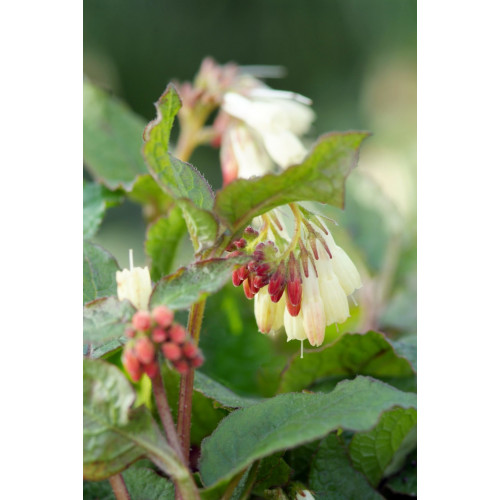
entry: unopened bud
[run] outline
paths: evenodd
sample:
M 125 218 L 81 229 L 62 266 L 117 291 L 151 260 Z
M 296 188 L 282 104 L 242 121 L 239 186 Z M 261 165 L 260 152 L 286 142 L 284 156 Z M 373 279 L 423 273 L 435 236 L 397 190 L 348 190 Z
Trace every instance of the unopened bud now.
M 126 370 L 129 374 L 131 378 L 136 383 L 140 378 L 142 374 L 142 368 L 140 363 L 133 351 L 131 349 L 125 348 L 123 353 L 122 362 Z
M 186 360 L 181 360 L 174 363 L 175 370 L 176 369 L 181 375 L 185 375 L 189 373 L 189 365 Z
M 134 338 L 136 334 L 136 330 L 134 328 L 130 327 L 129 327 L 125 329 L 125 336 L 128 338 Z
M 234 244 L 236 247 L 241 249 L 246 247 L 247 243 L 247 241 L 243 238 L 241 238 L 241 239 L 234 242 Z
M 151 324 L 151 319 L 149 313 L 146 311 L 137 311 L 132 318 L 132 323 L 135 329 L 141 331 L 146 331 L 150 328 Z
M 196 357 L 198 353 L 198 349 L 194 344 L 190 343 L 186 343 L 183 347 L 182 349 L 184 354 L 187 358 L 192 359 Z
M 151 378 L 153 378 L 158 374 L 159 370 L 158 364 L 155 362 L 154 362 L 144 366 L 144 372 Z
M 252 299 L 254 298 L 255 294 L 252 290 L 252 289 L 250 285 L 250 280 L 248 279 L 243 282 L 243 286 L 244 292 L 247 298 L 251 300 Z
M 157 343 L 161 343 L 165 341 L 167 337 L 167 333 L 164 329 L 160 327 L 156 327 L 153 331 L 152 333 L 152 337 L 153 341 Z
M 182 356 L 182 352 L 180 346 L 172 342 L 165 342 L 161 347 L 163 353 L 165 357 L 166 358 L 171 361 L 175 361 L 179 360 Z
M 185 341 L 186 337 L 186 331 L 183 326 L 180 326 L 182 325 L 176 323 L 176 324 L 172 325 L 172 326 L 169 331 L 169 336 L 171 341 L 178 344 L 182 344 Z
M 196 357 L 190 360 L 191 365 L 193 368 L 197 368 L 203 364 L 204 363 L 204 359 L 202 355 L 201 357 L 201 354 L 198 354 Z
M 146 336 L 138 339 L 134 347 L 136 355 L 140 362 L 144 364 L 148 364 L 152 362 L 155 357 L 155 350 L 154 346 L 150 340 Z
M 168 328 L 172 323 L 174 317 L 174 313 L 164 305 L 161 305 L 154 308 L 152 314 L 154 320 L 160 327 L 164 328 Z
M 232 282 L 235 287 L 240 286 L 243 280 L 239 277 L 239 272 L 238 274 L 239 269 L 236 270 L 232 272 Z

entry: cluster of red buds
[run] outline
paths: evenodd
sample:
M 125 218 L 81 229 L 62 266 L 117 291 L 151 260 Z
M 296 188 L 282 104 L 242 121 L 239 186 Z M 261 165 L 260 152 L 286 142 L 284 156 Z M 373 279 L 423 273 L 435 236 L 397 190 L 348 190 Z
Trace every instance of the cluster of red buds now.
M 123 364 L 133 381 L 137 382 L 144 373 L 151 378 L 155 377 L 159 371 L 157 355 L 160 350 L 166 359 L 170 361 L 176 370 L 181 374 L 187 374 L 191 368 L 196 368 L 202 365 L 203 357 L 198 347 L 192 342 L 183 326 L 173 322 L 174 313 L 165 306 L 157 306 L 151 313 L 147 311 L 139 311 L 134 314 L 131 326 L 127 327 L 125 334 L 130 339 L 123 351 Z
M 291 316 L 296 316 L 300 313 L 302 294 L 302 282 L 299 262 L 295 258 L 293 252 L 284 260 L 276 262 L 276 253 L 278 249 L 272 241 L 258 243 L 252 255 L 252 260 L 247 264 L 233 271 L 232 279 L 234 287 L 242 284 L 247 299 L 253 299 L 260 289 L 266 286 L 272 302 L 278 303 L 286 290 L 286 305 Z M 228 250 L 235 248 L 245 248 L 247 242 L 242 238 L 231 243 Z M 244 231 L 252 235 L 251 231 L 257 233 L 253 228 L 248 228 Z M 239 250 L 232 253 L 239 254 Z

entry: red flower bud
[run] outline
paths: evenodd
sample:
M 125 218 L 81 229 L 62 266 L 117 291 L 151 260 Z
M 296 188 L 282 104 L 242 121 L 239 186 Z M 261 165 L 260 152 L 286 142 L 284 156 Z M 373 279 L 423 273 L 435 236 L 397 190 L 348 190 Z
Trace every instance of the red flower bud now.
M 154 362 L 144 366 L 144 371 L 150 378 L 154 378 L 157 374 L 159 370 L 158 364 L 155 362 Z
M 125 331 L 125 336 L 128 338 L 134 338 L 136 334 L 136 330 L 134 328 L 130 327 L 127 327 Z
M 236 270 L 232 272 L 232 282 L 235 287 L 240 286 L 243 280 L 239 277 L 239 269 Z
M 174 313 L 165 306 L 161 305 L 154 308 L 152 313 L 154 321 L 162 328 L 168 328 L 172 323 L 174 317 Z
M 204 358 L 200 355 L 198 355 L 190 361 L 192 367 L 195 368 L 196 368 L 202 365 L 204 361 Z
M 252 290 L 251 286 L 250 285 L 249 279 L 248 279 L 243 282 L 243 286 L 244 292 L 247 298 L 251 300 L 252 299 L 254 298 L 255 294 Z
M 234 242 L 234 244 L 236 247 L 241 249 L 246 247 L 247 243 L 247 241 L 243 238 L 241 238 L 241 239 Z
M 182 352 L 180 347 L 176 344 L 171 342 L 165 342 L 161 347 L 163 353 L 165 357 L 166 358 L 171 361 L 175 361 L 179 360 L 182 356 Z
M 242 282 L 247 278 L 249 274 L 249 269 L 248 271 L 247 267 L 243 266 L 238 269 L 238 276 Z
M 151 325 L 151 319 L 149 313 L 145 311 L 137 311 L 132 318 L 132 323 L 135 329 L 141 331 L 145 331 L 149 329 Z
M 139 361 L 145 365 L 150 363 L 154 360 L 155 356 L 155 350 L 154 346 L 150 340 L 146 337 L 140 337 L 137 341 L 134 347 L 135 352 Z
M 191 343 L 187 343 L 183 346 L 183 350 L 182 348 L 184 354 L 187 358 L 191 359 L 195 358 L 198 354 L 198 347 Z
M 185 375 L 189 373 L 189 365 L 186 360 L 181 360 L 174 363 L 175 370 L 176 369 L 181 375 Z
M 252 260 L 247 265 L 247 269 L 251 272 L 255 271 L 258 265 L 258 263 L 256 261 Z
M 268 284 L 269 282 L 269 277 L 267 276 L 259 276 L 261 275 L 257 276 L 252 280 L 252 287 L 258 290 L 262 288 Z
M 294 306 L 300 305 L 302 296 L 302 284 L 297 278 L 296 280 L 287 282 L 287 302 Z
M 167 338 L 167 332 L 163 328 L 157 327 L 153 330 L 152 334 L 152 338 L 154 342 L 159 343 L 164 342 Z
M 287 296 L 287 298 L 286 304 L 289 314 L 290 312 L 290 315 L 295 317 L 296 316 L 300 313 L 301 306 L 300 302 L 297 306 L 292 305 L 289 301 Z
M 284 281 L 281 287 L 278 291 L 278 292 L 272 295 L 270 295 L 271 301 L 275 303 L 279 302 L 286 288 L 286 284 Z
M 179 344 L 183 343 L 185 341 L 186 337 L 186 332 L 184 328 L 184 327 L 177 323 L 173 325 L 172 326 L 169 331 L 169 336 L 172 342 Z
M 227 257 L 228 258 L 236 257 L 239 256 L 244 255 L 244 252 L 238 251 L 234 251 L 230 253 Z
M 282 291 L 283 286 L 285 283 L 285 266 L 283 260 L 279 265 L 277 270 L 271 277 L 269 283 L 268 291 L 271 296 L 276 294 Z
M 264 263 L 257 266 L 256 271 L 257 275 L 260 276 L 265 276 L 269 270 L 270 269 L 270 265 L 266 263 Z
M 136 383 L 140 378 L 142 374 L 142 368 L 140 363 L 133 351 L 126 347 L 123 353 L 122 362 L 126 370 L 129 374 L 131 378 Z

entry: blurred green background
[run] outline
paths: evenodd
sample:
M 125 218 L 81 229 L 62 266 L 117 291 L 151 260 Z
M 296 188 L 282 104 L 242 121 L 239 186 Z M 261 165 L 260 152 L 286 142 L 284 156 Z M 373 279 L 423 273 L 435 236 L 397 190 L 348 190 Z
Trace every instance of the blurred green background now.
M 351 318 L 340 331 L 363 331 L 374 327 L 396 337 L 416 333 L 416 2 L 412 0 L 256 0 L 252 2 L 221 0 L 206 1 L 200 0 L 84 0 L 84 73 L 93 82 L 125 100 L 134 111 L 148 120 L 155 117 L 154 103 L 171 80 L 192 80 L 205 56 L 211 56 L 221 63 L 233 61 L 243 65 L 278 65 L 287 69 L 284 78 L 266 80 L 271 87 L 298 92 L 311 98 L 317 118 L 308 137 L 313 140 L 320 134 L 333 130 L 365 129 L 373 133 L 362 149 L 359 165 L 347 180 L 346 211 L 326 210 L 340 225 L 333 234 L 353 258 L 363 274 L 363 286 L 357 296 L 362 308 L 353 308 Z M 217 309 L 225 318 L 213 319 L 227 325 L 224 342 L 214 342 L 213 354 L 207 336 L 207 367 L 213 366 L 219 380 L 227 379 L 241 364 L 237 359 L 233 366 L 224 367 L 220 360 L 231 358 L 232 349 L 244 348 L 257 366 L 269 365 L 271 370 L 280 370 L 274 355 L 283 349 L 289 353 L 298 348 L 278 340 L 270 350 L 268 339 L 256 334 L 251 305 L 239 290 L 229 290 L 209 300 L 208 310 Z M 128 249 L 133 247 L 136 265 L 147 264 L 144 248 L 145 226 L 139 205 L 128 202 L 109 210 L 95 241 L 109 250 L 123 267 L 128 267 Z M 200 147 L 190 160 L 207 178 L 216 190 L 222 184 L 217 150 L 209 147 Z M 247 392 L 255 392 L 244 380 L 238 385 L 231 376 L 234 387 Z M 337 335 L 333 325 L 327 331 L 327 341 Z M 238 307 L 246 328 L 234 313 Z

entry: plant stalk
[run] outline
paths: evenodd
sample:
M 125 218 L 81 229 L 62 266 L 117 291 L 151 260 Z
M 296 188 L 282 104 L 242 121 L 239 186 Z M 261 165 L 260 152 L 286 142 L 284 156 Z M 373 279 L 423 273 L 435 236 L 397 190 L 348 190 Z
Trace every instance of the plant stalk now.
M 194 369 L 190 369 L 189 372 L 181 377 L 179 398 L 178 415 L 177 430 L 180 440 L 180 446 L 186 463 L 189 463 L 190 438 L 191 418 L 192 401 L 194 377 Z M 195 344 L 198 345 L 203 315 L 205 307 L 206 299 L 204 299 L 191 306 L 187 328 Z
M 112 476 L 108 479 L 111 485 L 114 494 L 117 500 L 130 500 L 131 498 L 123 478 L 121 474 L 119 473 Z

